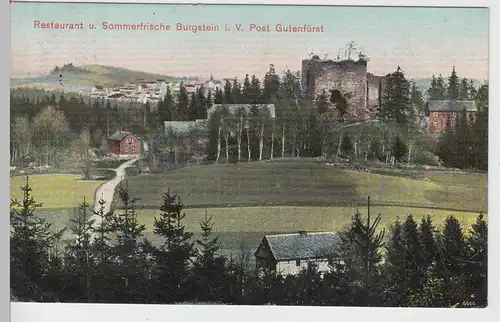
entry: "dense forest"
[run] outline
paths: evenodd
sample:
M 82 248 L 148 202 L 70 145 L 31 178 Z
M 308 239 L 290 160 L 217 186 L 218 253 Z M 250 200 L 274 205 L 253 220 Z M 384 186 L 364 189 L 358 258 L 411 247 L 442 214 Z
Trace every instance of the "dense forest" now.
M 388 232 L 379 227 L 380 214 L 371 219 L 369 202 L 366 216 L 358 212 L 353 216 L 349 225 L 340 233 L 341 247 L 330 252 L 330 272 L 321 274 L 314 265 L 310 265 L 296 276 L 282 276 L 274 272 L 248 266 L 248 254 L 242 253 L 239 258 L 221 256 L 219 240 L 213 235 L 214 223 L 208 215 L 200 223 L 202 234 L 199 239 L 193 241 L 192 234 L 185 231 L 183 207 L 178 197 L 166 192 L 158 209 L 162 212 L 154 220 L 154 234 L 162 238 L 162 244 L 156 247 L 144 237 L 145 226 L 138 223 L 134 200 L 126 184 L 119 186 L 122 209 L 115 212 L 93 211 L 84 201 L 75 212 L 69 228 L 75 236 L 74 241 L 63 248 L 58 242 L 63 232 L 54 232 L 50 224 L 37 216 L 37 209 L 42 205 L 34 198 L 27 178 L 22 200 L 11 200 L 11 292 L 20 301 L 41 301 L 119 303 L 203 303 L 295 305 L 449 307 L 483 307 L 487 305 L 487 223 L 481 213 L 469 231 L 464 231 L 459 221 L 451 215 L 447 218 L 441 230 L 436 229 L 429 215 L 418 222 L 410 215 L 394 222 Z M 92 214 L 103 220 L 101 225 L 93 225 Z

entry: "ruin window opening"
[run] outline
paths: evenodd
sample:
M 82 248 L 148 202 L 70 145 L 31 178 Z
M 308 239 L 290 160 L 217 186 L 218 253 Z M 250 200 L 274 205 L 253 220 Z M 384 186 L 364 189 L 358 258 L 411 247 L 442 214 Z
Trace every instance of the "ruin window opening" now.
M 346 99 L 339 90 L 335 89 L 331 90 L 330 91 L 331 95 L 330 96 L 330 102 L 334 105 L 337 110 L 339 118 L 339 119 L 343 120 L 345 115 L 347 112 L 347 103 Z
M 312 92 L 311 88 L 312 90 L 311 81 L 311 72 L 312 71 L 308 70 L 306 72 L 306 87 L 308 92 L 310 93 Z

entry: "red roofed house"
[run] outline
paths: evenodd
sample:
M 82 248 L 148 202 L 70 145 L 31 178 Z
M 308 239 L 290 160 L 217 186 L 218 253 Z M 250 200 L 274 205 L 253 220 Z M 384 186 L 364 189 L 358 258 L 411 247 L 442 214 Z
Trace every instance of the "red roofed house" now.
M 139 140 L 133 135 L 129 132 L 122 131 L 118 131 L 108 138 L 107 142 L 108 152 L 112 154 L 123 155 L 139 155 L 141 151 L 141 145 Z

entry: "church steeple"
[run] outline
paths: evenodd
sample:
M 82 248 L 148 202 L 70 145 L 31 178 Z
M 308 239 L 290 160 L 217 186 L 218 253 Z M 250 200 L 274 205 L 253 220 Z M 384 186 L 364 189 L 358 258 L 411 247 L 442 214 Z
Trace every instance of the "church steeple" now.
M 213 76 L 211 73 L 210 80 L 212 83 L 214 80 Z

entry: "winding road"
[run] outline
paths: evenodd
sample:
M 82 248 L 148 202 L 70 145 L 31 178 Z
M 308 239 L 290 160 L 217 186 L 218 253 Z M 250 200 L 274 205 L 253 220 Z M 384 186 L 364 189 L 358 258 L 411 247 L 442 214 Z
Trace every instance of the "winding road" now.
M 125 178 L 126 174 L 125 169 L 132 166 L 140 158 L 136 157 L 130 160 L 129 160 L 122 164 L 117 168 L 112 170 L 116 172 L 115 177 L 101 185 L 97 190 L 95 194 L 94 209 L 95 213 L 99 211 L 101 206 L 98 201 L 102 199 L 105 200 L 104 209 L 105 213 L 109 212 L 112 204 L 115 190 L 118 184 Z M 94 215 L 90 218 L 94 221 L 94 225 L 98 227 L 101 223 L 102 218 L 98 216 Z

